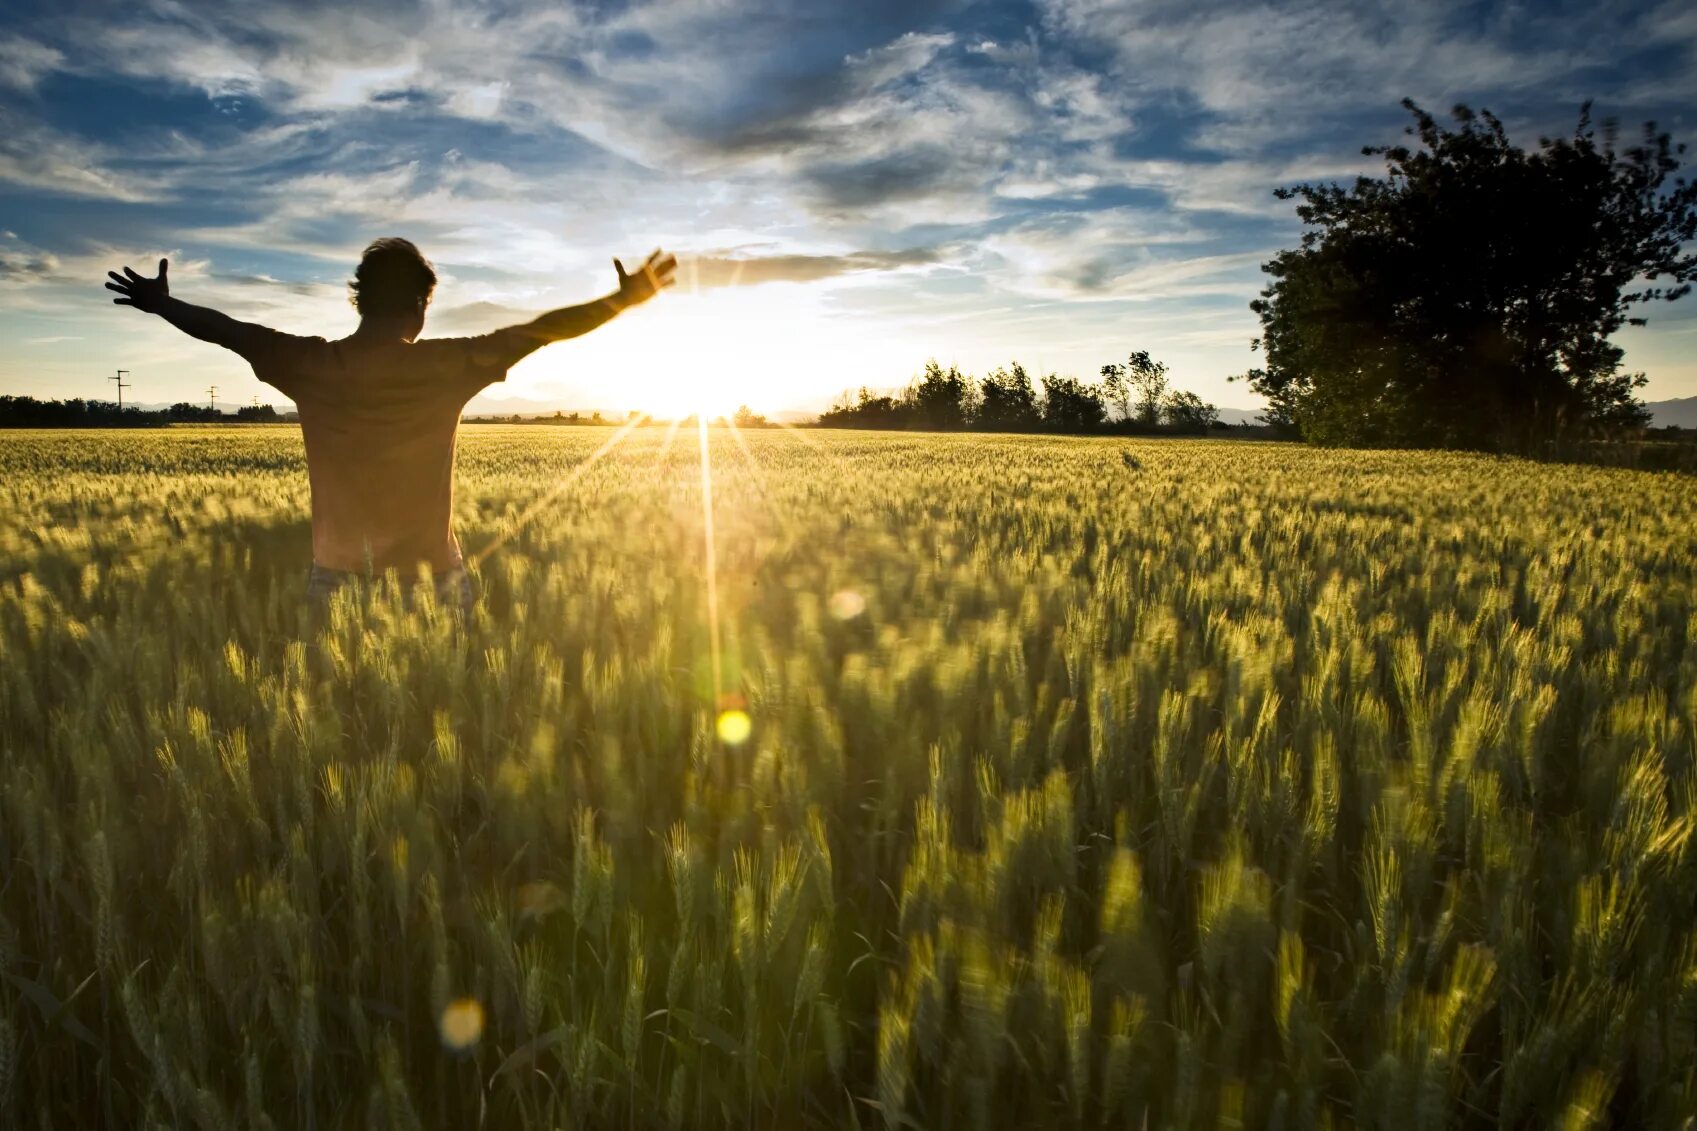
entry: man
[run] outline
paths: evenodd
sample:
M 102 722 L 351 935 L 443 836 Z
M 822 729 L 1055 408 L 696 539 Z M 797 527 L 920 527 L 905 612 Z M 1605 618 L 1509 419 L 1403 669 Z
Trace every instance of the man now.
M 471 590 L 451 523 L 452 481 L 457 426 L 466 401 L 541 346 L 587 333 L 674 282 L 675 258 L 655 250 L 634 274 L 614 258 L 618 290 L 586 304 L 553 310 L 527 323 L 476 337 L 418 340 L 437 279 L 431 263 L 406 239 L 383 238 L 368 246 L 349 286 L 361 320 L 354 333 L 337 341 L 290 335 L 183 302 L 169 294 L 166 259 L 160 260 L 158 278 L 146 279 L 126 266 L 123 275 L 109 271 L 114 302 L 156 315 L 196 338 L 226 347 L 249 361 L 257 377 L 292 398 L 299 410 L 307 455 L 312 504 L 313 560 L 307 593 L 319 607 L 343 584 L 394 568 L 406 579 L 428 565 L 439 599 L 465 607 Z

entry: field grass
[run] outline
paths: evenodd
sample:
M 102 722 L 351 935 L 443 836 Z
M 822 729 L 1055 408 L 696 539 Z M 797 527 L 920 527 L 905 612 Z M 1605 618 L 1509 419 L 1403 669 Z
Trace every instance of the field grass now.
M 379 595 L 339 601 L 316 636 L 302 617 L 308 492 L 299 435 L 287 429 L 4 435 L 0 455 L 0 1126 L 233 1128 L 903 1127 L 1679 1127 L 1697 1110 L 1697 563 L 1697 494 L 1688 478 L 1453 455 L 1342 453 L 1248 443 L 715 432 L 710 437 L 719 664 L 713 662 L 698 435 L 643 428 L 585 467 L 611 430 L 477 427 L 462 435 L 458 527 L 469 554 L 502 541 L 478 566 L 483 599 L 470 621 Z

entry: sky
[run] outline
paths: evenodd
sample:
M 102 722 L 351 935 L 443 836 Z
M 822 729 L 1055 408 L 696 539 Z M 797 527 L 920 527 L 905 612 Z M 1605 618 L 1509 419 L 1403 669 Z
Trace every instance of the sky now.
M 111 373 L 125 367 L 135 402 L 201 401 L 287 403 L 235 357 L 108 300 L 103 273 L 126 262 L 147 274 L 168 255 L 174 295 L 291 332 L 339 337 L 356 325 L 345 286 L 363 245 L 383 234 L 413 238 L 442 275 L 426 335 L 478 333 L 610 291 L 613 255 L 629 263 L 662 246 L 683 260 L 676 289 L 591 335 L 537 352 L 489 395 L 616 412 L 752 406 L 758 411 L 822 408 L 850 387 L 900 387 L 932 357 L 979 375 L 1017 358 L 1033 371 L 1086 376 L 1138 349 L 1168 363 L 1174 383 L 1222 406 L 1255 407 L 1258 399 L 1226 378 L 1252 367 L 1261 264 L 1300 236 L 1293 208 L 1273 188 L 1382 170 L 1360 147 L 1400 141 L 1406 96 L 1439 113 L 1460 101 L 1497 112 L 1520 143 L 1572 129 L 1583 100 L 1632 129 L 1645 119 L 1697 144 L 1697 4 L 1663 3 L 1246 2 L 1242 0 L 703 0 L 696 2 L 295 3 L 9 1 L 0 59 L 0 393 L 112 398 Z M 1697 395 L 1697 297 L 1645 310 L 1651 324 L 1619 336 L 1650 400 Z

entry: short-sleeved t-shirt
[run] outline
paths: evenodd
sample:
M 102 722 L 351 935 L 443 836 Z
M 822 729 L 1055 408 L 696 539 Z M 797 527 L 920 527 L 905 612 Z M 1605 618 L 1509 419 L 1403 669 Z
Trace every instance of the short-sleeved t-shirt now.
M 456 433 L 463 406 L 480 389 L 503 378 L 516 356 L 502 334 L 416 341 L 361 341 L 352 336 L 335 342 L 260 329 L 237 349 L 251 364 L 257 377 L 290 397 L 298 407 L 309 464 L 314 562 L 326 568 L 351 571 L 414 570 L 423 562 L 439 573 L 461 565 L 461 553 L 451 525 Z

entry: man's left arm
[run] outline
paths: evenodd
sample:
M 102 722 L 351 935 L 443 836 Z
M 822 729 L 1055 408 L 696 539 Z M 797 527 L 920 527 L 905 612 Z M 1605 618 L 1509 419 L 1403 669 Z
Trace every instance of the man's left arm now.
M 656 249 L 636 271 L 627 273 L 619 259 L 613 260 L 619 283 L 618 290 L 590 302 L 552 310 L 527 323 L 511 326 L 487 335 L 483 339 L 497 355 L 503 370 L 544 345 L 580 336 L 600 327 L 627 309 L 645 302 L 675 282 L 676 258 Z

